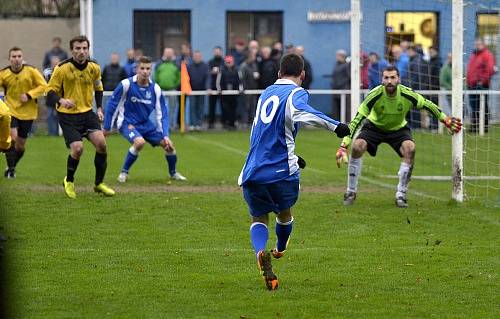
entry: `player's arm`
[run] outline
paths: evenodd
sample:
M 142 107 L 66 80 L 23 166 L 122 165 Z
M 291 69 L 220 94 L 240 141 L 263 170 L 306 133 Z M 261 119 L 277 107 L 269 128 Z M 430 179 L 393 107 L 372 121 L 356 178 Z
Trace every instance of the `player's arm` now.
M 96 63 L 95 62 L 94 81 L 94 92 L 96 106 L 97 110 L 97 114 L 99 118 L 100 121 L 103 121 L 104 117 L 103 110 L 102 111 L 103 93 L 103 86 L 101 78 L 101 73 L 100 66 Z
M 37 69 L 33 68 L 31 70 L 34 86 L 34 88 L 25 93 L 28 95 L 28 98 L 34 99 L 44 94 L 47 88 L 47 84 L 43 76 Z
M 331 118 L 307 104 L 308 94 L 305 90 L 301 89 L 293 93 L 292 104 L 290 107 L 292 121 L 296 123 L 303 123 L 326 129 L 336 133 L 338 137 L 343 137 L 349 134 L 348 126 L 345 124 Z
M 456 117 L 448 116 L 443 112 L 439 108 L 436 104 L 417 93 L 413 92 L 409 92 L 415 95 L 417 99 L 417 108 L 424 108 L 427 112 L 431 114 L 445 125 L 451 133 L 457 133 L 461 130 L 462 124 L 461 119 Z
M 57 108 L 61 106 L 65 107 L 69 107 L 69 101 L 60 96 L 61 92 L 63 76 L 63 71 L 62 67 L 56 66 L 50 79 L 48 85 L 46 89 L 47 93 L 47 100 L 51 105 L 55 105 Z
M 112 96 L 108 99 L 107 104 L 105 110 L 103 128 L 106 131 L 110 131 L 112 128 L 112 124 L 113 124 L 118 105 L 120 101 L 124 95 L 124 90 L 122 82 L 120 82 L 117 86 L 113 92 Z

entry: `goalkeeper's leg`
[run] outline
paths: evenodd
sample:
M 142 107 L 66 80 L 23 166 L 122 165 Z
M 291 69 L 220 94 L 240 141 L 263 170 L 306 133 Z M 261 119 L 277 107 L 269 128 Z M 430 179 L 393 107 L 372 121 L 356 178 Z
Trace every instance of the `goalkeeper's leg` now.
M 407 195 L 408 187 L 411 177 L 414 162 L 415 152 L 415 143 L 411 140 L 406 140 L 401 144 L 400 152 L 402 156 L 402 161 L 398 173 L 399 181 L 397 186 L 396 197 L 396 205 L 399 207 L 407 207 Z
M 346 193 L 344 195 L 344 205 L 351 205 L 354 201 L 356 197 L 359 175 L 360 177 L 362 166 L 362 157 L 364 153 L 367 149 L 367 142 L 363 139 L 356 139 L 353 144 L 351 158 L 350 156 L 348 167 L 348 184 Z

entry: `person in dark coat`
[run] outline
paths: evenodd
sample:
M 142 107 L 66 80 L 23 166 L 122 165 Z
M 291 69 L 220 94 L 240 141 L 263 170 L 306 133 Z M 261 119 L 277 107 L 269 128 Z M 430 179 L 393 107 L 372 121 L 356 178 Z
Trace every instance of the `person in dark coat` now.
M 208 63 L 209 70 L 210 74 L 209 107 L 208 128 L 213 130 L 215 123 L 217 102 L 220 101 L 220 95 L 216 93 L 217 89 L 217 78 L 220 72 L 223 65 L 223 55 L 221 46 L 216 46 L 213 50 L 213 57 Z
M 271 47 L 262 47 L 261 54 L 262 60 L 259 67 L 260 77 L 260 89 L 264 89 L 271 85 L 275 83 L 278 78 L 278 65 L 271 55 Z
M 202 59 L 202 55 L 200 51 L 196 50 L 193 55 L 193 62 L 187 67 L 190 78 L 190 84 L 193 91 L 197 91 L 206 90 L 209 88 L 209 68 L 207 64 Z M 198 131 L 201 130 L 201 126 L 203 121 L 204 110 L 205 106 L 205 95 L 194 95 L 190 97 L 190 106 L 189 104 L 190 112 L 190 129 Z
M 310 63 L 304 56 L 304 47 L 302 46 L 299 46 L 295 47 L 294 52 L 295 53 L 302 57 L 304 61 L 304 65 L 305 77 L 303 81 L 301 86 L 306 90 L 310 88 L 311 84 L 313 81 L 313 73 L 312 68 Z
M 342 49 L 336 51 L 336 64 L 333 71 L 332 75 L 332 79 L 331 88 L 334 90 L 350 90 L 351 86 L 350 63 L 348 63 L 346 59 L 347 57 L 346 51 Z M 341 118 L 341 95 L 337 94 L 333 95 L 332 116 L 334 118 Z M 346 121 L 350 121 L 350 96 L 349 93 L 346 97 Z
M 128 78 L 125 69 L 119 64 L 120 58 L 118 53 L 115 52 L 111 54 L 111 59 L 110 64 L 105 66 L 102 72 L 102 80 L 103 86 L 105 91 L 113 91 L 121 80 Z
M 240 90 L 240 83 L 238 71 L 235 65 L 234 59 L 231 55 L 227 55 L 224 59 L 224 64 L 219 75 L 217 79 L 217 87 L 219 92 L 223 90 Z M 222 113 L 222 121 L 225 129 L 235 129 L 236 113 L 238 102 L 238 95 L 221 95 Z
M 260 76 L 258 64 L 256 60 L 256 51 L 249 51 L 246 60 L 241 64 L 239 73 L 243 89 L 248 90 L 254 90 L 259 88 L 259 80 Z M 242 122 L 249 125 L 253 122 L 253 119 L 255 114 L 258 95 L 252 94 L 246 94 L 244 97 L 244 111 L 242 115 Z

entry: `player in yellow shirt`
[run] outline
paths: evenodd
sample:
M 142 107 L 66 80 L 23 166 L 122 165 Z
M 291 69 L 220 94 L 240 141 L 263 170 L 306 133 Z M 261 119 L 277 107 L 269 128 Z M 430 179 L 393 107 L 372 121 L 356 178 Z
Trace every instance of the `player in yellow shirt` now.
M 38 109 L 37 102 L 37 97 L 43 95 L 46 89 L 46 83 L 41 73 L 34 67 L 24 63 L 23 54 L 22 50 L 18 47 L 14 47 L 9 50 L 9 59 L 10 65 L 0 70 L 0 86 L 3 90 L 5 95 L 5 101 L 8 106 L 11 117 L 11 132 L 12 144 L 10 148 L 6 153 L 7 167 L 4 174 L 5 178 L 15 178 L 15 169 L 17 164 L 24 154 L 27 139 L 32 126 L 33 121 L 37 118 Z
M 7 105 L 1 100 L 0 101 L 0 152 L 5 152 L 9 150 L 11 145 L 10 126 L 11 119 Z
M 79 163 L 80 158 L 83 152 L 83 137 L 87 138 L 94 146 L 96 150 L 94 162 L 96 170 L 94 191 L 112 197 L 116 192 L 103 183 L 107 165 L 107 150 L 106 141 L 102 131 L 100 123 L 103 119 L 102 104 L 103 90 L 100 67 L 95 61 L 89 59 L 89 40 L 84 36 L 77 36 L 70 40 L 70 49 L 73 57 L 63 61 L 57 65 L 49 81 L 47 98 L 50 104 L 56 105 L 58 119 L 67 146 L 70 150 L 67 162 L 67 174 L 63 181 L 64 190 L 67 196 L 73 199 L 77 197 L 74 186 L 74 175 Z M 92 111 L 92 99 L 94 92 L 97 109 L 97 114 Z

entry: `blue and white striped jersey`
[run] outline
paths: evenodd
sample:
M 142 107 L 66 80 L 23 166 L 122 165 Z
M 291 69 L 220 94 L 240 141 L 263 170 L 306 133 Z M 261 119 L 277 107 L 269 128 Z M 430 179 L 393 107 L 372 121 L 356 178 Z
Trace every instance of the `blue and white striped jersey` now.
M 293 180 L 299 178 L 299 167 L 297 162 L 298 158 L 294 153 L 295 149 L 295 140 L 299 127 L 299 122 L 325 128 L 333 132 L 339 123 L 308 105 L 308 92 L 291 81 L 287 79 L 278 79 L 275 83 L 267 88 L 259 98 L 250 138 L 250 149 L 246 161 L 239 178 L 238 184 L 243 185 L 250 183 L 264 184 L 276 182 L 282 180 Z
M 106 106 L 104 123 L 103 128 L 109 131 L 115 123 L 118 129 L 125 125 L 133 125 L 140 130 L 151 130 L 155 129 L 163 134 L 164 137 L 169 136 L 168 108 L 165 100 L 161 93 L 161 89 L 159 85 L 150 80 L 148 87 L 139 86 L 137 82 L 137 74 L 135 76 L 122 80 L 115 89 Z M 153 111 L 155 112 L 155 123 L 149 119 Z

